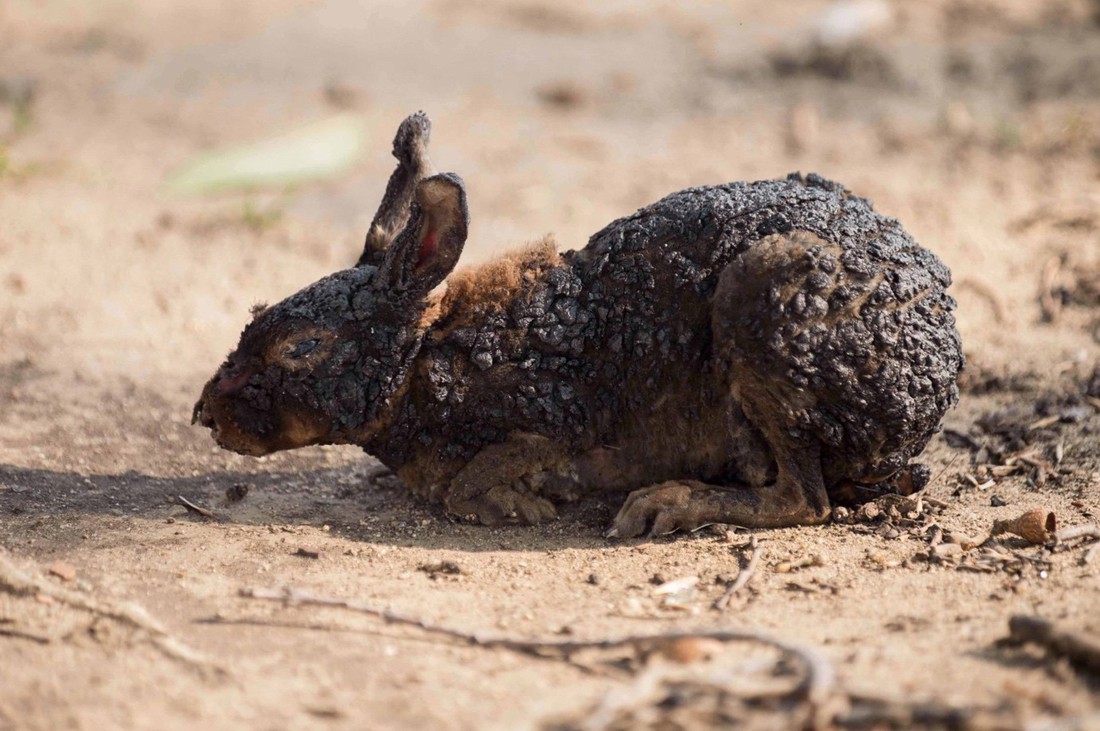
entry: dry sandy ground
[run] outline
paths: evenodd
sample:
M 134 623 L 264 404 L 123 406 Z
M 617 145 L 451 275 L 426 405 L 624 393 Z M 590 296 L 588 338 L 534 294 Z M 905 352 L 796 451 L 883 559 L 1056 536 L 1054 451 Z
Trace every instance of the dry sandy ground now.
M 825 2 L 598 3 L 484 0 L 372 3 L 295 0 L 3 0 L 0 12 L 0 585 L 0 728 L 695 728 L 733 722 L 786 729 L 806 722 L 806 703 L 758 694 L 798 678 L 764 646 L 731 644 L 672 684 L 661 653 L 643 661 L 627 649 L 583 653 L 569 662 L 473 646 L 337 608 L 290 606 L 240 597 L 242 587 L 290 587 L 364 602 L 457 630 L 522 638 L 594 639 L 699 628 L 747 628 L 817 649 L 836 671 L 834 700 L 817 720 L 856 728 L 859 716 L 926 711 L 928 725 L 1070 728 L 1100 725 L 1100 680 L 1036 650 L 998 646 L 1012 614 L 1039 614 L 1074 630 L 1100 632 L 1100 555 L 1077 543 L 1054 550 L 1007 537 L 975 550 L 934 549 L 935 536 L 974 536 L 1034 505 L 1054 511 L 1063 526 L 1100 520 L 1100 29 L 1090 3 L 989 0 L 889 4 L 883 21 L 843 50 L 814 44 Z M 871 198 L 952 266 L 968 365 L 962 401 L 925 455 L 936 477 L 926 502 L 819 528 L 759 532 L 755 573 L 724 614 L 710 607 L 753 553 L 743 532 L 717 530 L 648 542 L 607 542 L 600 535 L 617 505 L 581 504 L 547 527 L 491 529 L 449 523 L 438 509 L 419 503 L 355 448 L 318 448 L 256 460 L 220 452 L 188 419 L 199 388 L 234 342 L 253 301 L 275 300 L 352 261 L 390 168 L 387 145 L 399 119 L 419 107 L 433 115 L 435 162 L 464 175 L 472 195 L 471 261 L 553 230 L 564 247 L 575 247 L 610 220 L 683 186 L 816 170 Z M 164 179 L 190 156 L 212 147 L 243 142 L 349 109 L 364 119 L 371 149 L 346 177 L 289 191 L 185 199 L 164 192 Z M 698 576 L 695 588 L 666 598 L 657 583 Z M 178 504 L 179 495 L 215 512 L 204 519 Z M 721 692 L 703 680 L 726 670 Z M 230 502 L 226 491 L 243 484 L 248 495 Z

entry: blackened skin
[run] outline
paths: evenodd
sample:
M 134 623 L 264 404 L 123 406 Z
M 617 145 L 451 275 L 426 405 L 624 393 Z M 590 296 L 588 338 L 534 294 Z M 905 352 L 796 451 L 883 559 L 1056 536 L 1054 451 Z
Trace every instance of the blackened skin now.
M 696 188 L 679 192 L 605 227 L 581 250 L 556 254 L 543 246 L 482 271 L 457 275 L 446 296 L 429 306 L 428 290 L 452 268 L 465 238 L 465 200 L 418 193 L 405 228 L 355 268 L 332 275 L 262 313 L 247 327 L 234 354 L 207 385 L 194 413 L 225 447 L 253 455 L 314 443 L 355 443 L 395 470 L 415 492 L 443 503 L 450 513 L 484 523 L 537 522 L 554 516 L 554 504 L 586 494 L 631 492 L 610 535 L 658 534 L 719 521 L 762 527 L 823 522 L 835 500 L 917 482 L 910 459 L 921 452 L 959 396 L 956 381 L 963 364 L 947 267 L 905 233 L 897 221 L 874 213 L 870 202 L 821 177 L 794 175 L 784 179 Z M 433 181 L 411 173 L 405 162 L 401 180 Z

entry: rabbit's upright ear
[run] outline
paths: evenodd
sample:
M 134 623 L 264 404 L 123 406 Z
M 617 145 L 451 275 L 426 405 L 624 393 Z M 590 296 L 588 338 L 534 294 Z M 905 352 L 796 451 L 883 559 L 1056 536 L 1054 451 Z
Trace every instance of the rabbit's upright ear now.
M 386 250 L 381 273 L 392 288 L 419 298 L 441 283 L 457 264 L 467 237 L 469 220 L 465 189 L 461 178 L 452 173 L 443 173 L 424 179 L 417 185 L 409 223 Z
M 363 251 L 356 265 L 361 266 L 367 265 L 378 266 L 384 261 L 386 249 L 409 221 L 410 209 L 418 182 L 434 173 L 427 151 L 431 130 L 430 119 L 421 111 L 409 116 L 401 123 L 394 138 L 392 152 L 398 163 L 387 184 L 383 198 L 368 230 Z

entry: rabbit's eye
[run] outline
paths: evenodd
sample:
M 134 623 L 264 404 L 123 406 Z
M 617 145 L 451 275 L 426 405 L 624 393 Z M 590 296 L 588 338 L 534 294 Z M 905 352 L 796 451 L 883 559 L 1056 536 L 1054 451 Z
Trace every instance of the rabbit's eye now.
M 307 340 L 302 341 L 297 344 L 290 350 L 289 355 L 292 358 L 301 358 L 309 354 L 316 348 L 320 341 L 316 338 L 312 338 Z

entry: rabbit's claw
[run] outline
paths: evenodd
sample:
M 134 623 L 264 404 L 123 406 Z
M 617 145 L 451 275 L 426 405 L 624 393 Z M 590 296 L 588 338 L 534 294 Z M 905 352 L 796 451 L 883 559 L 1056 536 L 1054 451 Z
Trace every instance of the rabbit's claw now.
M 506 486 L 498 485 L 482 493 L 466 498 L 457 499 L 450 497 L 446 499 L 447 512 L 469 522 L 492 526 L 515 524 L 535 525 L 552 519 L 557 515 L 555 507 L 550 501 L 535 494 L 518 491 Z
M 707 523 L 700 503 L 692 500 L 692 487 L 684 482 L 672 481 L 636 490 L 631 493 L 614 519 L 613 526 L 607 533 L 607 537 L 631 538 L 643 535 L 649 526 L 648 535 L 652 537 L 664 535 L 678 531 L 691 531 Z

